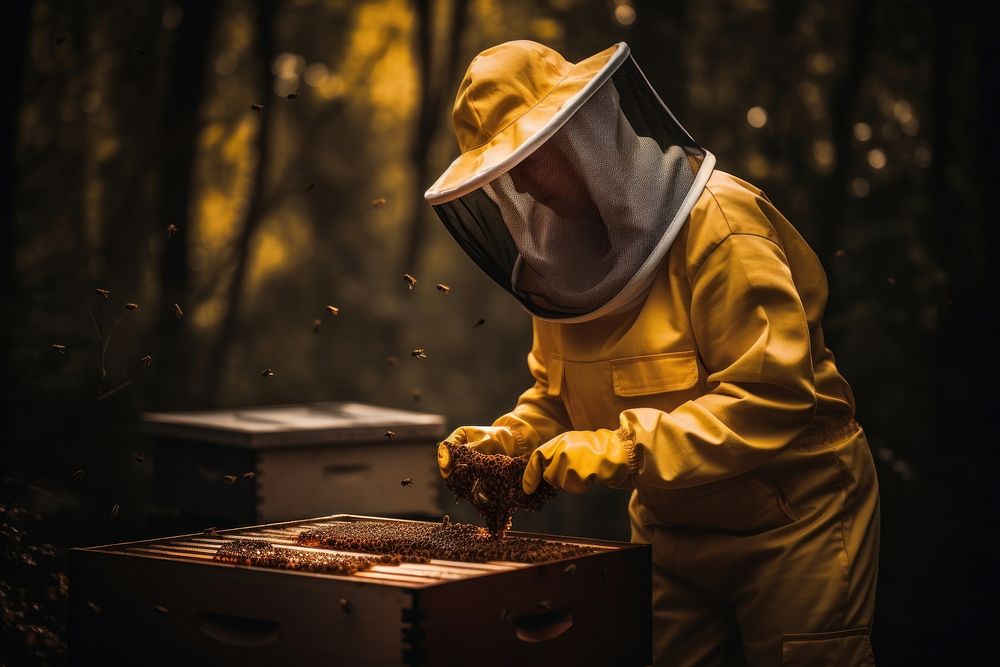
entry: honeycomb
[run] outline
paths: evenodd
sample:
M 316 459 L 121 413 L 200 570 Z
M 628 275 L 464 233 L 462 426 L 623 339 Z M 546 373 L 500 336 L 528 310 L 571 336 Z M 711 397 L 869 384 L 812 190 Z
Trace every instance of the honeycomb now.
M 331 574 L 349 575 L 381 563 L 400 563 L 399 559 L 389 555 L 367 557 L 299 551 L 293 549 L 279 548 L 264 540 L 254 539 L 234 539 L 223 544 L 213 556 L 213 560 L 227 563 Z
M 487 529 L 492 536 L 499 538 L 511 527 L 513 512 L 521 510 L 533 512 L 540 509 L 555 496 L 556 490 L 545 481 L 529 496 L 522 491 L 522 477 L 528 461 L 527 456 L 511 457 L 501 454 L 484 454 L 466 446 L 443 442 L 438 447 L 438 462 L 447 487 L 460 498 L 469 501 L 484 519 Z
M 331 525 L 304 530 L 297 538 L 298 545 L 368 553 L 391 554 L 403 560 L 423 562 L 434 559 L 469 562 L 508 561 L 528 563 L 537 563 L 574 557 L 595 552 L 589 547 L 540 539 L 505 535 L 498 538 L 484 527 L 447 521 L 447 517 L 440 524 L 417 522 L 345 521 Z

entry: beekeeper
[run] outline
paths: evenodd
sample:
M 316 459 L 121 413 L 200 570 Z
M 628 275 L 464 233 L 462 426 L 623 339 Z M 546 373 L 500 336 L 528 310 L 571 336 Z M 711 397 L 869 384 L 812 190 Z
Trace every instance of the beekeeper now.
M 692 139 L 653 90 L 623 42 L 572 65 L 554 50 L 530 41 L 513 41 L 485 50 L 472 61 L 458 90 L 452 118 L 462 153 L 424 195 L 459 245 L 532 315 L 533 343 L 526 362 L 535 381 L 512 410 L 487 426 L 461 426 L 447 439 L 487 453 L 531 454 L 522 485 L 530 493 L 542 480 L 574 494 L 596 483 L 630 490 L 632 541 L 652 544 L 655 665 L 874 665 L 870 644 L 878 559 L 879 501 L 875 468 L 863 430 L 855 420 L 855 399 L 824 341 L 821 319 L 827 298 L 826 274 L 808 244 L 757 187 L 714 168 L 715 157 Z

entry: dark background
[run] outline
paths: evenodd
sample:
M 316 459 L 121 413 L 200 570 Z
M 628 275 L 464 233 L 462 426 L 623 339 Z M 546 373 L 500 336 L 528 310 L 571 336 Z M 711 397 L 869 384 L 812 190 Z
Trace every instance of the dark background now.
M 831 295 L 825 318 L 826 339 L 851 387 L 878 466 L 884 528 L 873 642 L 880 665 L 969 664 L 987 630 L 993 561 L 985 558 L 993 445 L 985 428 L 989 350 L 986 214 L 997 89 L 987 73 L 996 50 L 991 25 L 969 2 L 746 0 L 599 1 L 259 0 L 144 2 L 17 0 L 4 6 L 8 101 L 1 120 L 8 174 L 0 181 L 3 429 L 0 487 L 0 663 L 60 662 L 65 654 L 65 548 L 156 535 L 148 465 L 132 457 L 151 448 L 140 428 L 140 411 L 353 399 L 444 414 L 450 425 L 490 423 L 531 383 L 524 361 L 530 342 L 529 317 L 467 259 L 437 222 L 420 195 L 458 152 L 448 121 L 454 92 L 474 53 L 511 38 L 541 40 L 575 62 L 624 39 L 660 94 L 693 136 L 717 155 L 720 168 L 758 184 L 811 243 L 827 270 Z M 626 539 L 623 495 L 600 492 L 565 498 L 518 527 Z M 406 271 L 421 281 L 411 292 L 399 277 Z M 426 346 L 429 358 L 417 363 L 406 353 Z M 336 320 L 322 310 L 330 302 L 342 308 Z M 438 281 L 453 287 L 446 297 L 432 288 Z

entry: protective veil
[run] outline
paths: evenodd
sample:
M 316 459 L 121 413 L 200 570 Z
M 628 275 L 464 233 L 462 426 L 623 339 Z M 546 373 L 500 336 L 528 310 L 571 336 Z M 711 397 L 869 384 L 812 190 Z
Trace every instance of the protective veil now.
M 455 118 L 464 153 L 425 195 L 451 234 L 476 263 L 536 317 L 568 323 L 588 321 L 626 307 L 645 294 L 660 263 L 700 195 L 714 165 L 714 157 L 695 143 L 652 89 L 624 43 L 598 54 L 600 69 L 576 76 L 576 90 L 572 83 L 574 70 L 587 62 L 572 66 L 551 50 L 531 42 L 513 42 L 483 53 L 476 60 L 507 60 L 503 64 L 472 62 L 456 103 Z M 510 111 L 490 126 L 490 116 L 475 107 L 488 94 L 492 105 Z M 463 174 L 462 162 L 474 159 L 479 170 L 471 175 Z M 549 103 L 548 115 L 542 120 L 529 118 L 540 111 L 541 103 Z M 493 156 L 475 156 L 493 141 Z M 462 125 L 475 127 L 463 136 Z M 559 59 L 545 69 L 546 59 Z M 519 59 L 518 46 L 527 56 Z

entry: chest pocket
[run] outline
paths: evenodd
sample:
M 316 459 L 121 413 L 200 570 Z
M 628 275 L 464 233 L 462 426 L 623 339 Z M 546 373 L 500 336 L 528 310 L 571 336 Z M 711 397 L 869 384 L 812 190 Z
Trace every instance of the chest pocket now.
M 684 402 L 700 395 L 699 374 L 696 352 L 691 350 L 586 362 L 564 361 L 565 376 L 561 387 L 565 405 L 576 429 L 587 430 L 602 428 L 618 429 L 620 412 L 628 408 L 648 407 L 669 412 Z

